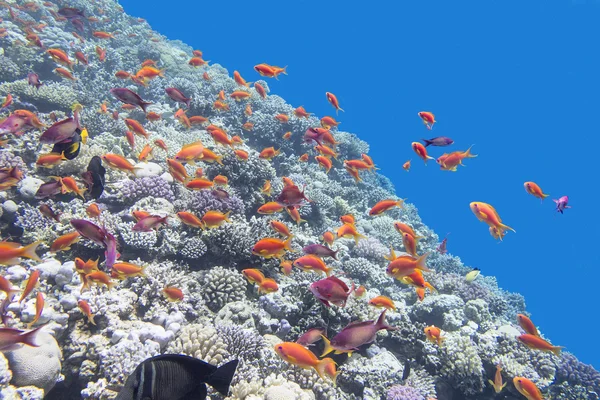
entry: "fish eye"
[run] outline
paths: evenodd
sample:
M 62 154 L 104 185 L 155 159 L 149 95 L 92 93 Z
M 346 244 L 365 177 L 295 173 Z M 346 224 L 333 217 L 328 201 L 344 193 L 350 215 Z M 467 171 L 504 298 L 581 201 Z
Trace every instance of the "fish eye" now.
M 278 346 L 278 349 L 281 350 L 284 348 L 282 346 Z

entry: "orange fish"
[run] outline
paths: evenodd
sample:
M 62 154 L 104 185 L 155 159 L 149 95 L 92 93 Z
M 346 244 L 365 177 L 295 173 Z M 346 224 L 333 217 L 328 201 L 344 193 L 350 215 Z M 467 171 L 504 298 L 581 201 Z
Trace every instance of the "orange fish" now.
M 59 236 L 53 243 L 50 248 L 50 252 L 56 252 L 65 250 L 69 250 L 74 243 L 78 242 L 81 238 L 80 234 L 76 231 Z
M 309 254 L 298 258 L 293 262 L 293 266 L 297 267 L 307 272 L 313 272 L 324 273 L 329 277 L 334 268 L 328 268 L 323 260 L 315 255 Z
M 244 161 L 248 160 L 249 155 L 246 151 L 238 149 L 239 150 L 235 150 L 234 152 L 237 158 Z
M 106 50 L 98 46 L 96 46 L 95 50 L 97 55 L 98 55 L 100 62 L 104 62 L 106 57 Z
M 132 212 L 132 215 L 137 222 L 141 221 L 140 220 L 145 218 L 151 215 L 151 213 L 144 211 L 140 210 L 136 210 Z
M 524 377 L 517 376 L 513 378 L 513 383 L 515 387 L 522 395 L 526 397 L 527 400 L 542 400 L 544 399 L 538 387 L 530 380 Z
M 281 137 L 285 140 L 290 140 L 292 133 L 293 132 L 289 131 L 287 132 Z
M 402 167 L 405 171 L 409 172 L 411 165 L 411 160 L 409 160 L 405 162 Z
M 293 187 L 296 186 L 292 179 L 288 178 L 290 177 L 282 177 L 282 181 L 285 188 L 289 187 Z
M 88 65 L 89 62 L 87 57 L 83 52 L 79 51 L 75 52 L 75 58 L 81 63 L 85 65 Z
M 108 153 L 100 157 L 105 161 L 109 167 L 123 171 L 127 171 L 133 173 L 136 168 L 135 166 L 122 156 L 112 153 Z
M 164 294 L 168 301 L 173 302 L 178 302 L 183 300 L 184 299 L 184 295 L 182 290 L 176 287 L 170 286 L 166 286 L 162 291 L 163 295 Z
M 200 50 L 193 50 L 192 54 L 195 56 L 200 57 L 204 56 L 203 55 L 203 52 Z
M 562 346 L 554 346 L 545 340 L 537 336 L 530 334 L 524 334 L 517 337 L 517 339 L 527 346 L 532 349 L 539 350 L 547 352 L 551 352 L 558 356 L 559 356 L 562 348 Z
M 218 129 L 210 131 L 210 134 L 213 138 L 216 143 L 221 145 L 224 146 L 228 146 L 233 147 L 233 143 L 232 141 L 224 131 L 220 129 Z
M 501 365 L 499 363 L 496 367 L 495 378 L 494 376 L 494 381 L 490 380 L 487 381 L 493 386 L 495 393 L 499 393 L 503 390 L 507 383 L 503 383 L 501 371 L 502 371 Z
M 393 301 L 393 300 L 386 296 L 381 295 L 383 296 L 378 296 L 374 298 L 369 301 L 369 304 L 374 306 L 378 308 L 387 308 L 385 309 L 396 311 L 396 307 Z
M 282 73 L 286 75 L 287 75 L 286 69 L 287 67 L 282 68 L 275 66 L 268 65 L 263 63 L 258 65 L 254 66 L 255 71 L 259 73 L 262 76 L 278 79 L 278 75 Z
M 251 82 L 246 82 L 242 77 L 238 71 L 234 71 L 233 76 L 236 83 L 241 86 L 248 87 Z
M 266 294 L 276 292 L 279 290 L 278 284 L 277 283 L 274 279 L 270 278 L 264 278 L 263 281 L 258 284 L 258 293 L 264 293 Z
M 427 160 L 431 159 L 435 159 L 427 154 L 427 150 L 424 145 L 423 145 L 419 142 L 412 142 L 411 146 L 413 150 L 420 158 L 424 160 L 426 166 L 427 164 Z
M 155 112 L 151 111 L 146 114 L 146 118 L 149 120 L 154 122 L 159 120 L 162 118 L 161 115 Z
M 92 34 L 95 37 L 101 39 L 115 39 L 114 34 L 109 33 L 101 31 L 93 31 Z
M 299 207 L 289 206 L 287 208 L 286 206 L 286 211 L 291 218 L 299 225 L 303 222 L 307 222 L 306 220 L 302 219 L 299 213 Z
M 300 106 L 294 110 L 294 113 L 296 117 L 301 118 L 309 118 L 311 114 L 307 112 L 306 111 L 303 106 Z
M 280 203 L 274 202 L 268 202 L 258 208 L 257 212 L 260 214 L 274 214 L 274 213 L 282 211 L 284 207 L 279 204 Z
M 51 168 L 56 165 L 67 159 L 64 155 L 64 153 L 48 153 L 40 155 L 36 162 L 36 165 L 47 168 Z
M 336 116 L 338 113 L 338 111 L 345 111 L 339 106 L 339 102 L 337 98 L 333 93 L 327 92 L 326 93 L 326 97 L 327 99 L 330 103 L 336 110 Z
M 176 213 L 178 217 L 184 224 L 197 228 L 202 228 L 203 223 L 202 222 L 197 216 L 189 212 L 185 212 L 184 211 Z
M 230 109 L 228 104 L 222 101 L 221 101 L 218 100 L 213 103 L 213 107 L 217 110 L 224 111 L 229 111 Z
M 215 162 L 221 165 L 223 165 L 222 158 L 224 157 L 215 153 L 211 150 L 205 147 L 202 153 L 201 160 L 208 163 L 212 163 Z
M 348 224 L 343 224 L 337 231 L 337 237 L 340 238 L 348 238 L 353 237 L 355 241 L 356 245 L 357 244 L 361 237 L 362 238 L 367 238 L 363 235 L 359 234 L 354 225 Z
M 289 122 L 289 116 L 288 116 L 284 114 L 279 114 L 274 117 L 274 118 L 280 122 L 283 123 L 285 123 Z
M 185 185 L 186 187 L 193 190 L 201 190 L 210 188 L 214 186 L 214 184 L 212 181 L 202 178 L 198 178 L 188 181 Z
M 152 66 L 156 66 L 157 64 L 157 62 L 151 59 L 146 59 L 145 61 L 141 63 L 141 67 Z
M 36 297 L 36 301 L 35 305 L 36 311 L 34 318 L 28 325 L 27 328 L 30 329 L 39 319 L 40 318 L 44 308 L 45 300 L 43 293 L 38 291 Z
M 298 160 L 301 162 L 307 162 L 309 158 L 309 157 L 308 153 L 304 153 L 304 154 L 300 156 Z
M 99 207 L 96 203 L 91 203 L 86 209 L 86 214 L 91 218 L 96 218 L 100 216 L 101 212 L 100 208 Z
M 267 238 L 259 240 L 253 247 L 252 250 L 252 254 L 266 258 L 282 258 L 286 251 L 292 251 L 290 246 L 292 237 L 288 237 L 285 241 L 275 238 Z
M 287 237 L 288 238 L 293 235 L 290 232 L 288 226 L 283 223 L 279 221 L 273 220 L 270 222 L 270 226 L 277 232 Z
M 548 194 L 544 194 L 542 190 L 536 183 L 529 181 L 524 183 L 525 190 L 530 194 L 538 198 L 543 202 L 544 199 L 549 196 Z
M 73 63 L 65 52 L 59 49 L 51 49 L 47 50 L 47 52 L 51 57 L 54 61 L 67 67 L 72 70 Z
M 346 168 L 351 168 L 357 170 L 371 170 L 375 167 L 368 165 L 365 161 L 361 160 L 346 160 L 345 159 L 344 164 Z
M 63 187 L 65 188 L 67 193 L 75 192 L 73 193 L 75 193 L 83 199 L 85 200 L 85 198 L 83 194 L 87 189 L 88 188 L 82 188 L 78 187 L 77 182 L 74 178 L 70 177 L 63 177 L 62 180 Z
M 417 257 L 417 241 L 413 236 L 408 233 L 403 233 L 402 238 L 403 240 L 403 244 L 406 252 L 415 257 Z
M 116 284 L 110 280 L 110 276 L 105 273 L 102 271 L 93 271 L 85 276 L 86 280 L 97 285 L 101 285 L 106 286 L 109 290 Z
M 392 249 L 391 254 L 388 259 L 392 262 L 387 266 L 386 273 L 398 280 L 413 273 L 418 269 L 426 272 L 430 272 L 426 265 L 426 261 L 429 254 L 428 252 L 417 258 L 408 255 L 397 257 Z
M 252 113 L 252 108 L 250 104 L 247 104 L 244 111 L 245 115 L 250 116 L 251 116 L 253 112 Z
M 174 179 L 180 182 L 185 182 L 188 178 L 188 174 L 186 168 L 179 162 L 173 159 L 167 159 L 167 165 L 170 173 Z
M 127 278 L 139 276 L 145 276 L 144 271 L 145 267 L 130 263 L 126 262 L 119 262 L 114 264 L 111 270 L 111 277 L 122 280 Z
M 152 147 L 148 144 L 146 144 L 141 151 L 138 157 L 138 160 L 141 161 L 147 162 L 148 160 L 153 158 L 152 153 Z
M 242 273 L 249 283 L 254 284 L 260 284 L 265 278 L 264 274 L 259 270 L 257 269 L 243 269 Z
M 267 147 L 269 148 L 265 148 L 259 153 L 259 158 L 270 160 L 276 156 L 280 154 L 280 150 L 275 150 L 274 147 Z
M 188 64 L 193 67 L 196 68 L 206 65 L 209 61 L 204 60 L 200 57 L 193 57 L 189 60 Z
M 300 344 L 291 342 L 283 342 L 274 346 L 275 351 L 281 359 L 289 363 L 297 366 L 303 369 L 314 369 L 320 377 L 324 380 L 326 375 L 331 377 L 333 373 L 333 380 L 337 374 L 335 371 L 335 362 L 330 358 L 324 358 L 320 360 L 317 357 L 313 352 Z
M 128 79 L 132 76 L 131 75 L 129 72 L 121 70 L 119 70 L 114 74 L 115 76 L 116 77 L 120 79 Z
M 242 125 L 242 129 L 247 130 L 245 131 L 250 131 L 252 130 L 254 125 L 253 123 L 248 121 Z
M 203 75 L 203 79 L 207 81 L 211 79 L 207 72 L 204 72 Z
M 254 82 L 254 87 L 257 92 L 261 97 L 261 98 L 265 99 L 267 94 L 266 91 L 266 90 L 263 86 L 258 83 Z
M 373 216 L 382 214 L 382 213 L 395 207 L 403 208 L 403 204 L 404 200 L 400 199 L 401 200 L 383 200 L 379 202 L 369 211 L 369 215 Z
M 332 158 L 337 159 L 338 154 L 332 149 L 329 147 L 325 145 L 318 145 L 316 146 L 315 147 L 315 151 L 316 150 L 322 155 L 329 158 L 334 157 Z
M 213 183 L 217 184 L 218 185 L 222 185 L 224 186 L 228 184 L 228 179 L 226 176 L 220 175 L 218 175 L 213 178 Z
M 189 163 L 193 165 L 195 164 L 195 160 L 203 157 L 204 147 L 201 141 L 196 142 L 184 145 L 180 151 L 175 155 L 175 159 L 180 162 L 184 162 Z
M 441 346 L 444 339 L 441 335 L 441 330 L 434 326 L 433 325 L 426 327 L 424 330 L 426 336 L 428 340 Z
M 404 223 L 400 222 L 395 222 L 394 225 L 395 228 L 400 234 L 407 233 L 414 237 L 412 238 L 419 239 L 422 237 L 416 235 L 416 234 L 412 228 L 408 225 Z
M 261 190 L 261 193 L 267 195 L 271 195 L 272 187 L 271 182 L 270 180 L 266 180 Z
M 315 159 L 321 167 L 323 167 L 326 171 L 326 173 L 330 173 L 329 172 L 332 167 L 332 163 L 330 159 L 324 156 L 316 156 Z
M 359 170 L 345 166 L 346 171 L 355 179 L 355 182 L 363 181 L 362 180 L 360 177 L 360 175 Z
M 517 320 L 522 329 L 528 334 L 539 337 L 539 333 L 538 333 L 537 329 L 531 320 L 526 316 L 522 314 L 517 314 Z
M 444 170 L 456 172 L 459 165 L 463 165 L 462 160 L 466 158 L 472 158 L 477 157 L 477 155 L 470 153 L 472 145 L 469 149 L 463 152 L 462 151 L 458 151 L 450 153 L 446 153 L 439 157 L 436 161 L 440 166 L 441 169 Z
M 495 209 L 490 205 L 486 203 L 478 202 L 473 202 L 469 204 L 472 211 L 479 220 L 486 223 L 491 227 L 495 228 L 501 232 L 509 230 L 516 232 L 514 229 L 502 223 L 502 221 Z
M 9 107 L 13 102 L 13 98 L 11 94 L 9 93 L 8 93 L 5 98 L 5 99 L 0 107 L 0 109 L 3 109 Z
M 284 275 L 288 276 L 291 275 L 293 269 L 293 265 L 292 261 L 286 260 L 285 260 L 280 263 L 281 272 L 285 274 Z
M 141 123 L 136 120 L 132 119 L 125 119 L 124 121 L 128 128 L 136 134 L 145 138 L 148 139 L 149 135 L 145 130 L 141 124 Z
M 208 119 L 202 116 L 192 116 L 188 118 L 190 119 L 189 120 L 191 124 L 191 125 L 195 125 L 204 123 L 208 121 Z
M 33 270 L 28 279 L 24 290 L 19 300 L 19 304 L 30 294 L 37 285 L 39 280 L 40 272 L 39 270 Z M 10 287 L 9 290 L 10 292 Z
M 356 225 L 355 224 L 355 219 L 353 215 L 351 214 L 347 214 L 340 217 L 340 221 L 344 224 Z
M 366 290 L 365 286 L 361 285 L 354 291 L 354 293 L 355 297 L 359 298 L 363 297 L 366 292 Z
M 126 131 L 125 134 L 127 142 L 130 144 L 132 150 L 134 150 L 135 144 L 135 140 L 134 133 L 131 131 Z
M 337 127 L 340 123 L 341 122 L 337 122 L 334 118 L 329 116 L 325 116 L 320 119 L 321 126 L 324 128 L 329 130 L 330 129 L 333 127 Z
M 164 77 L 164 73 L 165 69 L 160 69 L 156 68 L 153 66 L 144 66 L 137 72 L 135 76 L 139 79 L 147 79 L 151 80 L 157 77 Z
M 81 299 L 78 302 L 78 306 L 82 312 L 87 318 L 89 323 L 96 325 L 94 321 L 94 314 L 92 314 L 90 305 L 85 301 L 85 300 Z
M 430 112 L 423 111 L 418 113 L 418 115 L 422 120 L 426 127 L 430 130 L 432 129 L 433 125 L 436 121 L 434 115 Z
M 203 216 L 201 220 L 203 225 L 207 229 L 216 228 L 222 225 L 226 222 L 232 222 L 229 218 L 230 210 L 226 213 L 221 213 L 220 211 L 208 210 Z

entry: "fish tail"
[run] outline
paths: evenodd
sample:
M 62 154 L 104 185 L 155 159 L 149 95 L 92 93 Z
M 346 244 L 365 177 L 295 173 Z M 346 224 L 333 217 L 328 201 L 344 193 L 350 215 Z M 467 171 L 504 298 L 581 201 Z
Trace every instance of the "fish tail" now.
M 192 98 L 190 98 L 192 97 L 188 98 L 185 102 L 186 105 L 189 110 L 190 106 Z
M 428 282 L 425 282 L 425 287 L 430 289 L 431 292 L 438 292 L 436 288 Z
M 39 331 L 46 325 L 42 325 L 42 326 L 28 332 L 22 333 L 19 337 L 19 343 L 23 343 L 33 347 L 39 347 L 40 345 L 35 340 Z
M 471 153 L 471 148 L 475 145 L 473 145 L 469 147 L 463 154 L 465 158 L 473 158 L 479 156 Z
M 42 241 L 37 241 L 23 248 L 23 252 L 21 255 L 21 257 L 32 259 L 36 261 L 41 261 L 40 257 L 36 254 L 36 250 L 39 245 L 42 244 Z
M 333 259 L 337 261 L 338 261 L 337 256 L 338 251 L 339 253 L 339 249 L 335 251 L 334 252 L 332 256 Z
M 229 220 L 229 215 L 231 214 L 231 210 L 230 210 L 226 212 L 224 216 L 224 220 L 227 222 L 231 222 L 230 218 Z
M 561 346 L 553 346 L 551 350 L 551 352 L 555 354 L 556 356 L 560 356 L 561 351 L 563 347 Z
M 427 272 L 431 272 L 431 271 L 426 265 L 426 260 L 430 253 L 425 253 L 417 259 L 416 267 L 414 268 Z
M 329 365 L 334 364 L 335 366 L 335 362 L 333 359 L 329 358 L 325 358 L 323 359 L 318 361 L 317 365 L 314 367 L 316 371 L 323 380 L 325 380 L 326 370 L 326 369 Z M 331 378 L 332 381 L 335 387 L 336 384 L 336 380 L 339 373 L 339 371 L 336 371 L 336 372 Z
M 335 350 L 331 345 L 330 341 L 327 337 L 322 334 L 321 335 L 321 336 L 324 342 L 324 349 L 322 355 L 321 353 L 321 357 L 323 357 L 332 352 Z
M 325 272 L 326 276 L 329 277 L 331 274 L 333 270 L 333 268 L 331 267 L 327 268 L 326 267 Z
M 146 108 L 153 103 L 149 102 L 141 102 L 140 106 L 142 109 L 144 113 L 148 113 L 147 112 Z
M 205 383 L 211 386 L 220 393 L 224 396 L 228 396 L 231 382 L 236 371 L 239 362 L 240 361 L 236 359 L 225 364 L 217 368 L 215 372 L 206 379 Z
M 516 233 L 516 231 L 512 228 L 504 224 L 500 223 L 499 226 L 500 229 L 504 231 L 509 230 L 510 230 Z
M 384 329 L 389 330 L 397 330 L 400 328 L 393 327 L 388 325 L 385 320 L 385 315 L 388 309 L 384 309 L 384 310 L 380 315 L 375 325 L 376 326 L 378 330 Z
M 420 139 L 424 142 L 425 142 L 424 148 L 425 147 L 427 147 L 433 143 L 431 140 L 424 139 Z
M 399 208 L 403 208 L 404 207 L 404 203 L 406 199 L 401 199 L 397 201 L 396 204 Z
M 293 235 L 290 235 L 284 242 L 284 248 L 285 250 L 292 251 L 291 245 L 291 241 L 293 237 Z

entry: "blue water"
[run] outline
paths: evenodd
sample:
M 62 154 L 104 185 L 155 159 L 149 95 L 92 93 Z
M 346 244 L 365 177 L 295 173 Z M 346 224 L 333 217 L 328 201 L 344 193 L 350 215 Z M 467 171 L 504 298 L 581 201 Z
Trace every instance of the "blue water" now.
M 597 284 L 600 280 L 600 259 L 596 247 L 600 243 L 596 147 L 600 61 L 597 55 L 597 39 L 600 35 L 600 1 L 463 1 L 430 0 L 393 4 L 335 1 L 268 2 L 209 2 L 182 1 L 165 8 L 165 1 L 122 1 L 127 13 L 147 19 L 153 28 L 171 39 L 179 39 L 203 51 L 204 58 L 240 72 L 248 82 L 259 78 L 252 68 L 258 63 L 287 66 L 289 75 L 268 82 L 273 93 L 320 116 L 335 114 L 325 97 L 326 90 L 336 94 L 345 113 L 340 113 L 341 129 L 355 133 L 371 144 L 371 154 L 382 173 L 392 179 L 400 195 L 416 205 L 424 222 L 442 236 L 449 231 L 448 250 L 461 257 L 465 263 L 497 277 L 501 287 L 524 294 L 533 320 L 553 344 L 564 346 L 583 361 L 600 368 L 600 346 L 595 345 L 595 334 L 600 328 L 597 309 Z M 450 136 L 456 141 L 452 150 L 464 150 L 473 144 L 478 158 L 467 160 L 457 173 L 441 171 L 433 161 L 426 168 L 409 147 L 412 141 L 435 136 Z M 491 202 L 505 223 L 517 229 L 498 244 L 468 208 L 471 201 Z M 535 180 L 551 197 L 542 203 L 525 192 L 523 182 Z M 438 121 L 432 132 L 425 130 L 416 112 L 425 110 L 434 112 Z M 568 195 L 573 208 L 561 215 L 554 212 L 552 198 Z M 408 174 L 400 166 L 410 158 L 413 166 Z M 438 157 L 443 151 L 433 148 L 432 155 Z

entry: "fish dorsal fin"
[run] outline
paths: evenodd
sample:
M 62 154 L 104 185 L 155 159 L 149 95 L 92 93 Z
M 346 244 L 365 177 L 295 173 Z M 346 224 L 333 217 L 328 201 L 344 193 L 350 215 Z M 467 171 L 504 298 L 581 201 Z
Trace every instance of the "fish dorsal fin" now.
M 184 145 L 182 148 L 182 149 L 186 149 L 191 147 L 194 146 L 200 145 L 204 146 L 203 145 L 201 141 L 197 141 L 189 144 Z
M 344 292 L 348 292 L 349 289 L 347 285 L 342 281 L 338 278 L 334 276 L 330 276 L 327 278 L 326 279 L 331 281 L 334 282 L 339 285 L 343 288 Z
M 21 247 L 21 244 L 13 242 L 2 241 L 1 243 L 0 241 L 0 249 L 1 247 L 8 248 L 16 248 Z
M 375 321 L 371 320 L 369 321 L 354 321 L 348 324 L 344 329 L 346 329 L 351 327 L 353 328 L 361 326 L 366 326 L 373 325 Z

